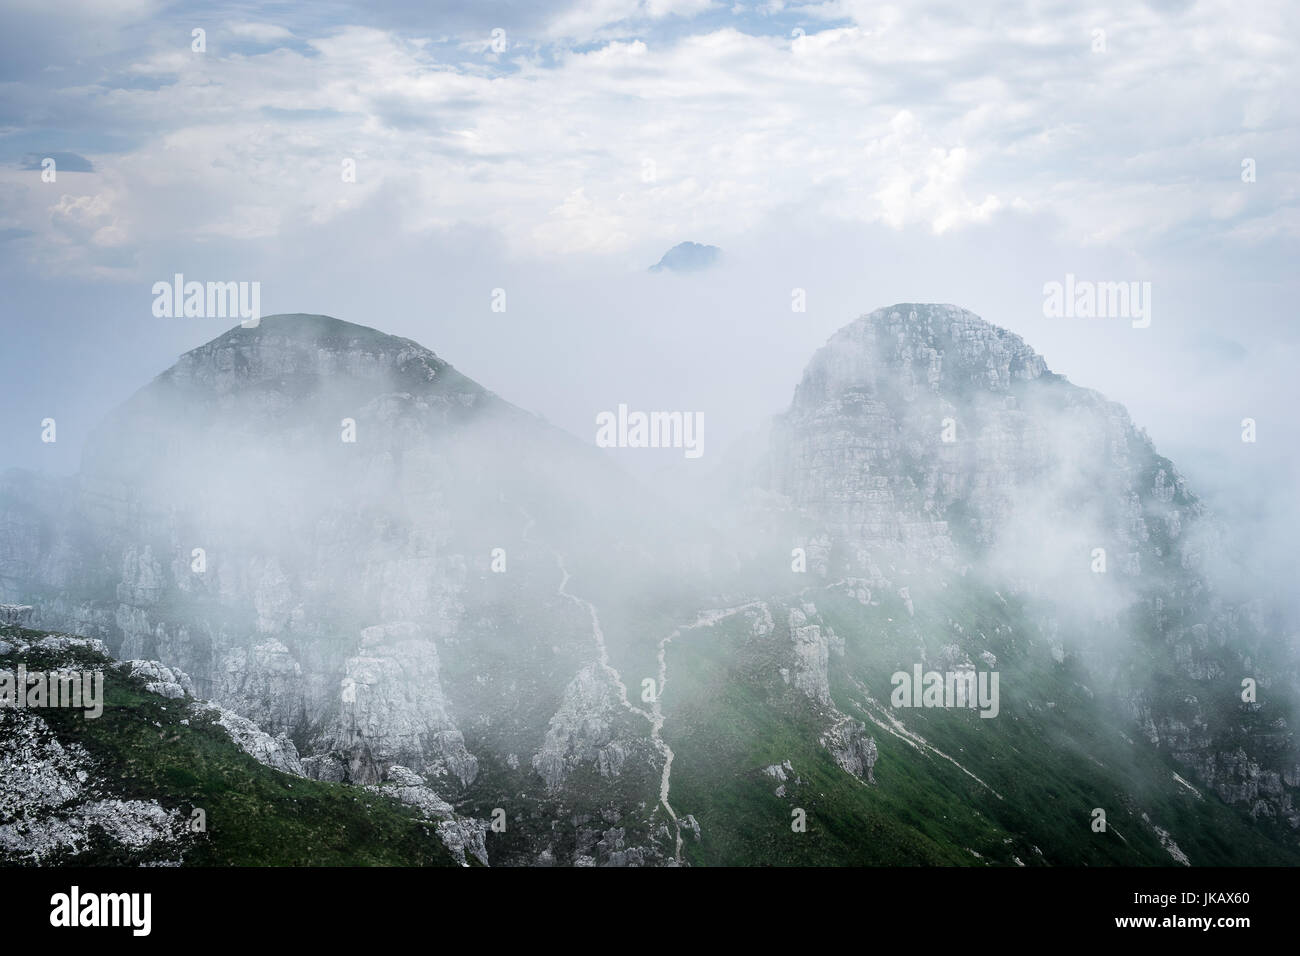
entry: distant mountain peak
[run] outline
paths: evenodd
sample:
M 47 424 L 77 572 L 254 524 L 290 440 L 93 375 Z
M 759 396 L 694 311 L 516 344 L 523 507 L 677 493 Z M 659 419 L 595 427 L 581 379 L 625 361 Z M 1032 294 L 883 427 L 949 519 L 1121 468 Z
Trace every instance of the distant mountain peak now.
M 715 264 L 721 253 L 720 247 L 685 240 L 667 251 L 658 263 L 649 269 L 653 272 L 667 271 L 682 272 L 701 271 Z

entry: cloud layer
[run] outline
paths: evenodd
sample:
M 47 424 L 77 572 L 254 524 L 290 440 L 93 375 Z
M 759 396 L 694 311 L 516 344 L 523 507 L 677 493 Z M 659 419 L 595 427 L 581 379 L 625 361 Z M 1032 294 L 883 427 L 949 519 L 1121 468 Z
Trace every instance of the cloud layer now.
M 5 86 L 6 141 L 23 149 L 2 180 L 4 224 L 35 230 L 22 244 L 23 258 L 51 271 L 154 272 L 147 249 L 155 243 L 264 238 L 327 225 L 352 209 L 400 196 L 395 239 L 467 221 L 499 232 L 512 256 L 615 254 L 692 235 L 723 238 L 743 234 L 780 208 L 796 204 L 832 218 L 946 232 L 1016 211 L 1051 214 L 1070 237 L 1131 247 L 1192 236 L 1245 244 L 1296 238 L 1295 79 L 1297 15 L 1290 5 L 1128 5 L 1088 10 L 1067 3 L 1039 5 L 1031 22 L 1011 3 L 973 11 L 946 4 L 735 5 L 664 1 L 581 4 L 516 29 L 509 6 L 491 9 L 459 34 L 371 25 L 362 9 L 341 7 L 334 18 L 250 19 L 239 6 L 203 19 L 205 50 L 197 53 L 185 13 L 126 5 L 92 23 L 105 55 L 63 57 Z M 31 173 L 30 157 L 41 150 L 85 155 L 95 170 L 44 184 Z M 20 31 L 43 24 L 35 8 L 18 4 L 5 14 Z M 1245 159 L 1258 163 L 1255 189 L 1240 181 Z M 343 182 L 343 161 L 355 161 L 356 182 Z

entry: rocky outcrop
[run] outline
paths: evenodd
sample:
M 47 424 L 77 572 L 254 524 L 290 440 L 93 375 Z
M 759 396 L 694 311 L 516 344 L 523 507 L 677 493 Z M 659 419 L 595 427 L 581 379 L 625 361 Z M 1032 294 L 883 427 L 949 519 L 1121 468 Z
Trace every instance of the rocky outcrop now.
M 106 841 L 130 852 L 148 848 L 165 857 L 179 859 L 190 837 L 186 821 L 178 811 L 165 809 L 154 800 L 124 799 L 103 795 L 104 782 L 94 760 L 81 745 L 61 743 L 40 716 L 28 710 L 0 709 L 0 846 L 0 861 L 16 864 L 44 864 L 75 861 L 77 855 L 90 847 L 92 840 Z
M 178 699 L 188 696 L 195 696 L 194 685 L 188 676 L 178 669 L 169 668 L 155 661 L 129 660 L 121 664 L 130 676 L 140 678 L 146 681 L 145 686 L 148 691 L 170 699 Z
M 877 745 L 873 737 L 869 736 L 863 723 L 849 718 L 844 718 L 835 724 L 821 739 L 821 744 L 828 749 L 838 765 L 847 772 L 869 784 L 876 784 L 873 771 L 878 755 Z
M 22 626 L 26 625 L 31 619 L 33 607 L 29 605 L 0 604 L 0 624 Z
M 299 776 L 307 775 L 301 763 L 297 749 L 287 736 L 280 734 L 273 737 L 260 729 L 257 725 L 233 712 L 210 702 L 198 702 L 195 707 L 196 712 L 210 716 L 213 722 L 224 728 L 239 747 L 259 762 L 274 769 Z
M 485 839 L 487 830 L 487 822 L 457 815 L 452 806 L 426 785 L 424 778 L 405 767 L 395 765 L 389 768 L 386 781 L 380 786 L 371 787 L 373 791 L 393 796 L 404 803 L 418 808 L 424 818 L 436 824 L 440 838 L 462 866 L 469 866 L 468 857 L 472 857 L 484 866 L 489 865 Z
M 804 610 L 793 608 L 789 612 L 789 628 L 794 657 L 792 672 L 794 686 L 818 704 L 829 706 L 831 702 L 828 673 L 829 645 L 828 637 L 820 625 L 809 623 Z
M 285 643 L 274 637 L 249 646 L 235 646 L 224 652 L 214 667 L 211 686 L 206 689 L 212 697 L 223 702 L 231 709 L 264 726 L 295 730 L 311 724 L 311 715 L 323 712 L 327 705 L 320 701 L 309 707 L 311 687 L 304 674 L 302 664 Z
M 464 737 L 451 719 L 440 683 L 438 649 L 427 634 L 410 622 L 366 628 L 362 633 L 360 654 L 347 660 L 339 691 L 339 716 L 325 744 L 329 751 L 348 755 L 348 779 L 363 783 L 378 781 L 393 764 L 409 765 L 437 777 L 454 779 L 461 787 L 472 783 L 478 772 L 478 760 L 466 750 Z
M 560 707 L 550 721 L 541 747 L 532 759 L 532 765 L 545 782 L 548 791 L 555 792 L 561 789 L 572 772 L 579 766 L 589 765 L 603 778 L 613 777 L 620 773 L 631 748 L 620 732 L 621 709 L 618 689 L 609 673 L 595 662 L 583 667 L 566 687 Z

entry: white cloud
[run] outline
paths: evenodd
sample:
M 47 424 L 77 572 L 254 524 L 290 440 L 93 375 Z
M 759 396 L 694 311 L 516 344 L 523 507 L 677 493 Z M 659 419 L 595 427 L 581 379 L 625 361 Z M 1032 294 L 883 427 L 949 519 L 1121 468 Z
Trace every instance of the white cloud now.
M 657 21 L 671 16 L 692 18 L 718 5 L 714 0 L 589 0 L 572 4 L 555 16 L 549 25 L 547 32 L 549 36 L 582 39 L 596 35 L 613 26 L 641 21 Z
M 281 26 L 267 23 L 243 21 L 230 24 L 227 29 L 236 36 L 261 43 L 273 43 L 284 40 L 292 39 L 293 35 L 291 31 Z
M 45 113 L 87 116 L 114 128 L 148 131 L 130 151 L 91 156 L 112 188 L 118 223 L 98 226 L 90 245 L 199 237 L 264 238 L 306 222 L 321 226 L 387 192 L 404 196 L 394 236 L 463 221 L 496 231 L 516 254 L 541 257 L 613 251 L 695 235 L 732 237 L 793 203 L 842 219 L 946 234 L 1016 209 L 1055 216 L 1066 233 L 1098 242 L 1129 242 L 1189 229 L 1234 241 L 1294 233 L 1300 171 L 1296 156 L 1295 14 L 1284 8 L 1203 3 L 1172 19 L 1145 7 L 1115 9 L 1103 16 L 1056 4 L 1038 19 L 1007 17 L 1005 30 L 960 9 L 834 3 L 783 11 L 809 20 L 806 36 L 756 35 L 735 27 L 694 33 L 686 19 L 672 36 L 626 36 L 578 52 L 561 45 L 543 52 L 527 37 L 500 56 L 362 25 L 325 31 L 237 21 L 233 33 L 270 43 L 298 35 L 314 55 L 282 47 L 248 55 L 192 54 L 169 35 L 120 69 L 167 85 L 120 88 L 84 77 L 42 101 Z M 699 12 L 706 4 L 608 1 L 572 7 L 550 29 L 578 37 L 617 22 Z M 4 214 L 40 223 L 71 266 L 81 261 L 51 224 L 74 215 L 70 209 L 48 216 L 49 192 L 11 191 Z M 1242 156 L 1257 156 L 1262 183 L 1244 187 L 1237 174 Z M 1106 23 L 1108 51 L 1090 52 L 1093 23 Z M 358 161 L 358 183 L 342 183 L 338 165 L 347 156 Z M 815 30 L 819 17 L 855 19 L 855 24 Z

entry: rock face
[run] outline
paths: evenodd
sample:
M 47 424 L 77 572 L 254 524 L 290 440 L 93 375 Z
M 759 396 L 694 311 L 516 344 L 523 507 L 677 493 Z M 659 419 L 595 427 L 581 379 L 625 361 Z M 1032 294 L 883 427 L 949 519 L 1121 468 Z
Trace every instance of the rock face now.
M 485 867 L 489 862 L 485 841 L 487 823 L 458 816 L 450 805 L 427 786 L 424 778 L 405 767 L 393 765 L 383 786 L 373 787 L 374 791 L 392 795 L 404 803 L 418 808 L 426 819 L 436 824 L 440 837 L 461 866 L 469 866 L 468 857 L 472 857 Z
M 621 710 L 618 690 L 609 674 L 594 662 L 581 669 L 566 688 L 562 704 L 551 720 L 542 746 L 532 758 L 532 763 L 551 791 L 559 790 L 572 772 L 581 765 L 589 765 L 603 778 L 618 776 L 632 746 L 620 738 Z
M 828 707 L 831 703 L 828 670 L 829 642 L 820 625 L 809 623 L 806 611 L 792 608 L 789 613 L 789 627 L 794 654 L 793 685 L 818 704 Z
M 440 682 L 437 649 L 413 623 L 369 627 L 363 631 L 359 655 L 347 659 L 340 687 L 338 716 L 328 738 L 329 750 L 346 756 L 349 779 L 365 782 L 378 781 L 384 768 L 398 763 L 409 764 L 441 778 L 451 778 L 466 787 L 477 776 L 477 760 L 466 750 L 464 738 L 449 715 Z
M 949 567 L 1026 598 L 1059 663 L 1072 654 L 1088 666 L 1145 735 L 1209 780 L 1223 798 L 1300 824 L 1287 774 L 1296 776 L 1297 756 L 1291 729 L 1284 724 L 1269 731 L 1270 742 L 1248 754 L 1236 746 L 1240 715 L 1216 702 L 1235 697 L 1241 676 L 1264 663 L 1294 675 L 1294 661 L 1269 640 L 1256 612 L 1215 592 L 1213 566 L 1225 556 L 1220 533 L 1169 461 L 1161 457 L 1121 407 L 1054 374 L 1021 339 L 964 310 L 948 305 L 900 304 L 865 315 L 836 333 L 809 363 L 788 411 L 772 425 L 769 485 L 812 522 L 807 537 L 831 536 L 830 558 L 812 570 L 821 578 L 860 575 L 879 588 L 884 567 Z M 1167 656 L 1175 674 L 1201 686 L 1172 705 L 1168 686 L 1142 677 L 1146 655 Z M 824 653 L 814 629 L 791 617 L 801 682 L 811 680 Z M 832 748 L 857 767 L 852 745 L 842 740 Z M 907 586 L 896 589 L 910 617 L 916 612 Z
M 283 733 L 273 737 L 260 729 L 256 724 L 218 705 L 205 702 L 197 706 L 197 711 L 210 714 L 214 721 L 225 729 L 239 747 L 259 762 L 282 772 L 303 776 L 307 776 L 294 744 Z
M 33 609 L 30 605 L 22 605 L 2 604 L 0 608 L 0 624 L 23 626 L 30 620 Z
M 875 780 L 873 770 L 878 757 L 878 749 L 874 738 L 866 734 L 866 726 L 859 721 L 846 718 L 836 723 L 821 741 L 830 751 L 842 769 L 867 783 L 874 784 Z
M 193 683 L 187 675 L 177 669 L 171 669 L 155 661 L 130 660 L 123 663 L 132 677 L 140 677 L 146 681 L 146 689 L 153 693 L 172 699 L 180 699 L 187 695 L 194 696 L 195 692 Z
M 558 706 L 567 678 L 530 664 L 534 644 L 571 676 L 591 652 L 583 623 L 549 606 L 559 579 L 552 552 L 624 534 L 627 524 L 617 517 L 624 479 L 596 451 L 496 397 L 414 342 L 322 316 L 288 315 L 265 318 L 257 329 L 237 328 L 189 353 L 109 416 L 88 442 L 79 477 L 60 486 L 11 471 L 0 478 L 0 599 L 26 597 L 29 607 L 4 606 L 4 619 L 101 638 L 117 657 L 155 660 L 190 675 L 196 693 L 263 728 L 291 765 L 323 778 L 374 785 L 396 764 L 458 790 L 472 785 L 479 770 L 441 680 L 448 660 L 475 699 L 471 714 L 487 735 L 532 701 Z M 535 723 L 510 748 L 529 752 L 541 747 L 546 724 Z M 489 661 L 497 662 L 490 684 L 480 680 Z
M 1157 458 L 1148 440 L 1133 427 L 1123 408 L 1057 377 L 1020 338 L 954 306 L 903 304 L 866 315 L 837 332 L 809 363 L 789 411 L 778 420 L 773 437 L 773 484 L 798 505 L 815 512 L 847 547 L 895 547 L 928 559 L 952 563 L 970 559 L 970 549 L 1033 534 L 1026 522 L 1071 517 L 1073 526 L 1096 534 L 1082 541 L 1107 547 L 1119 573 L 1140 574 L 1141 555 L 1170 542 L 1199 511 L 1170 465 Z

